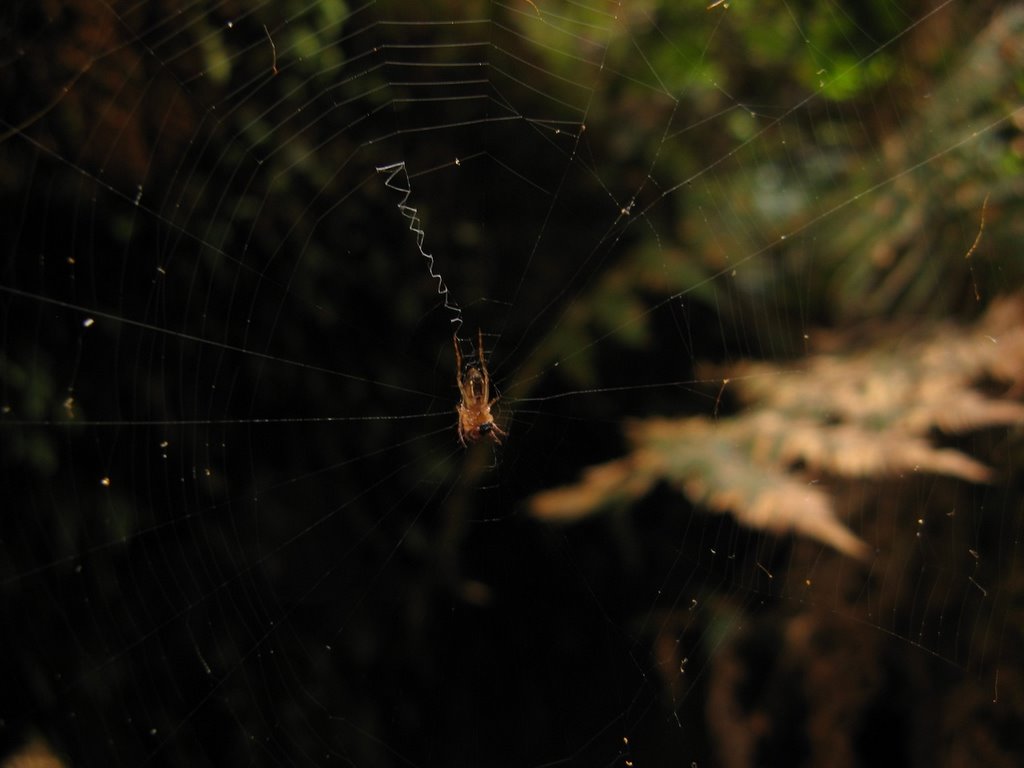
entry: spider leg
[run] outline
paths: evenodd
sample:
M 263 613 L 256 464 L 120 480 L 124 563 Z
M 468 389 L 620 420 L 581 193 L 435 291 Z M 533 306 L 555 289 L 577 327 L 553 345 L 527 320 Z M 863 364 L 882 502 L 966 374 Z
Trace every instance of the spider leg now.
M 457 337 L 457 335 L 453 334 L 453 344 L 456 360 L 456 366 L 457 380 L 460 384 L 460 389 L 461 391 L 462 369 L 462 356 Z
M 478 328 L 478 357 L 479 365 L 483 381 L 482 399 L 486 402 L 489 397 L 489 374 L 485 362 L 482 335 L 482 328 Z

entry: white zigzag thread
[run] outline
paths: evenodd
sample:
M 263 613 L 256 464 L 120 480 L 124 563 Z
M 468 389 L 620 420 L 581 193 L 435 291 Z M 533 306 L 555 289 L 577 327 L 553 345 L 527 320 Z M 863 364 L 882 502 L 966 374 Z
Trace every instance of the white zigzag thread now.
M 408 176 L 405 161 L 395 163 L 377 167 L 377 171 L 388 175 L 385 181 L 385 186 L 402 193 L 402 198 L 397 206 L 402 215 L 409 220 L 409 228 L 416 236 L 416 244 L 421 255 L 427 260 L 429 276 L 437 280 L 438 285 L 437 292 L 444 299 L 444 307 L 454 314 L 450 321 L 454 327 L 453 333 L 456 337 L 463 323 L 461 308 L 451 300 L 448 288 L 440 274 L 435 272 L 433 256 L 425 251 L 423 246 L 425 238 L 425 234 L 418 216 L 417 209 L 406 204 L 411 194 L 411 184 Z M 392 182 L 401 174 L 405 179 L 405 186 L 400 186 Z

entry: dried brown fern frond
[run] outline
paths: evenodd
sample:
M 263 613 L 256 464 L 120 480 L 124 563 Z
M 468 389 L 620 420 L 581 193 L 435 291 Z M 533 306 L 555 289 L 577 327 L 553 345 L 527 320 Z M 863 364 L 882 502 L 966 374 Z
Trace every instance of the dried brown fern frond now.
M 744 402 L 778 412 L 788 418 L 807 417 L 868 426 L 881 430 L 892 428 L 911 435 L 924 435 L 933 428 L 952 434 L 1017 422 L 1024 414 L 1024 406 L 1008 398 L 1024 393 L 1024 300 L 1018 297 L 996 299 L 985 315 L 971 329 L 943 323 L 915 339 L 902 332 L 880 335 L 870 348 L 853 352 L 812 356 L 795 371 L 787 371 L 772 363 L 744 363 L 729 372 L 730 387 Z M 985 381 L 1007 388 L 1007 398 L 987 398 L 974 388 Z
M 628 506 L 648 493 L 660 481 L 677 488 L 693 502 L 716 512 L 727 512 L 749 527 L 774 533 L 795 533 L 818 540 L 851 557 L 865 557 L 868 547 L 837 518 L 832 500 L 823 486 L 813 483 L 820 475 L 869 479 L 910 472 L 925 472 L 979 483 L 991 480 L 991 469 L 959 450 L 934 445 L 933 432 L 960 433 L 985 427 L 1024 424 L 1024 405 L 1014 400 L 1024 388 L 1024 296 L 996 300 L 986 315 L 971 328 L 943 325 L 913 339 L 903 333 L 882 336 L 868 349 L 810 357 L 796 369 L 768 363 L 744 363 L 728 379 L 748 408 L 742 415 L 716 421 L 707 418 L 651 419 L 629 423 L 626 430 L 631 449 L 624 457 L 587 469 L 578 483 L 540 493 L 529 502 L 534 516 L 567 523 L 604 509 Z M 986 396 L 976 388 L 982 384 L 1002 387 L 1002 396 Z

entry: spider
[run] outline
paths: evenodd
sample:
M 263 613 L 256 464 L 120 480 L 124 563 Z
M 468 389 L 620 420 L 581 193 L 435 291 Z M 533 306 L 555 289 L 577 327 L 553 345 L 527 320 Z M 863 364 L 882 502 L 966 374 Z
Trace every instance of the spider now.
M 498 401 L 499 397 L 490 398 L 490 381 L 484 358 L 482 330 L 478 330 L 478 358 L 476 364 L 470 364 L 463 372 L 463 361 L 457 337 L 453 336 L 453 342 L 456 356 L 457 382 L 462 401 L 457 405 L 459 441 L 464 447 L 485 437 L 497 444 L 501 444 L 500 436 L 508 436 L 494 421 L 490 408 Z

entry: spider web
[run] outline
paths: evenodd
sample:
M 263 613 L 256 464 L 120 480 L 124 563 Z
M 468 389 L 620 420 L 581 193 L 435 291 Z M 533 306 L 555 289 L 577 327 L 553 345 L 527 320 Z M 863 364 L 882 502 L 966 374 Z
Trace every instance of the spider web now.
M 997 463 L 1001 481 L 983 486 L 925 474 L 839 483 L 843 519 L 872 553 L 860 563 L 817 541 L 779 537 L 694 506 L 662 487 L 636 507 L 560 528 L 532 518 L 529 498 L 622 451 L 622 422 L 658 415 L 716 417 L 732 406 L 722 378 L 701 368 L 768 358 L 799 374 L 821 326 L 868 329 L 886 319 L 974 313 L 973 299 L 1018 287 L 1021 270 L 995 256 L 1012 248 L 1019 183 L 998 169 L 1020 154 L 1020 92 L 1003 87 L 998 62 L 965 42 L 1017 31 L 1020 19 L 969 3 L 796 4 L 568 3 L 96 3 L 81 0 L 6 10 L 2 141 L 5 253 L 0 285 L 3 472 L 4 746 L 39 737 L 71 764 L 617 765 L 793 763 L 810 755 L 756 754 L 757 711 L 783 683 L 737 678 L 745 658 L 786 676 L 786 654 L 803 634 L 840 645 L 844 632 L 878 653 L 843 657 L 868 677 L 905 666 L 870 689 L 881 698 L 918 675 L 916 706 L 949 674 L 975 687 L 941 689 L 966 706 L 1018 680 L 1011 645 L 1019 615 L 1020 453 L 1004 427 L 964 439 L 966 449 Z M 458 446 L 452 334 L 470 359 L 481 328 L 507 445 Z M 989 216 L 989 261 L 976 237 L 983 200 Z M 820 673 L 835 690 L 857 682 Z M 927 258 L 941 246 L 959 259 Z M 920 720 L 895 718 L 912 734 Z

